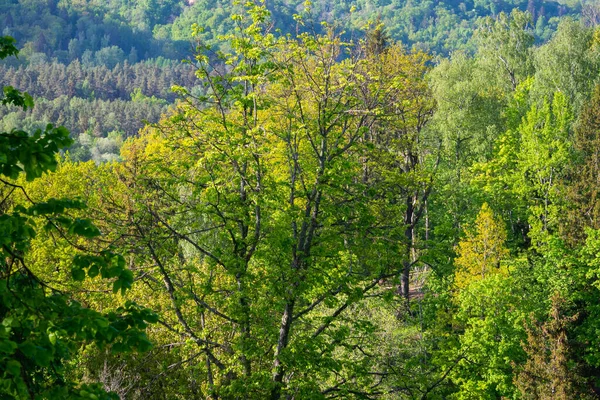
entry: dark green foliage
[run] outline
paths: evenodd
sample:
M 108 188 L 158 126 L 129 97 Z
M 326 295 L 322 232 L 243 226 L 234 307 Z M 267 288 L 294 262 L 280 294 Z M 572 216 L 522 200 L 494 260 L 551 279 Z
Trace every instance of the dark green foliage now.
M 44 125 L 50 120 L 55 120 L 69 129 L 74 140 L 74 144 L 69 150 L 71 154 L 81 148 L 87 149 L 89 156 L 76 158 L 85 161 L 93 157 L 99 161 L 102 154 L 113 154 L 117 156 L 122 141 L 126 138 L 134 136 L 145 124 L 145 120 L 149 123 L 156 123 L 169 107 L 160 101 L 152 101 L 152 98 L 143 98 L 139 101 L 111 100 L 89 100 L 63 96 L 53 100 L 42 100 L 38 101 L 35 108 L 27 111 L 14 107 L 0 111 L 0 115 L 5 115 L 0 124 L 0 129 L 8 130 L 18 128 L 25 130 L 35 130 Z
M 515 384 L 519 389 L 524 399 L 538 400 L 547 399 L 565 400 L 572 399 L 574 393 L 578 393 L 580 399 L 592 398 L 585 388 L 577 387 L 582 383 L 572 362 L 573 356 L 567 335 L 570 326 L 579 316 L 564 316 L 565 300 L 556 292 L 551 299 L 551 307 L 548 317 L 542 325 L 532 316 L 530 326 L 526 326 L 527 336 L 527 344 L 523 343 L 524 350 L 528 353 L 528 360 L 516 373 L 514 379 Z
M 44 131 L 38 129 L 31 137 L 27 132 L 15 130 L 7 133 L 3 133 L 0 137 L 0 167 L 3 175 L 12 179 L 16 179 L 21 172 L 25 172 L 27 181 L 30 181 L 41 176 L 43 172 L 55 169 L 57 162 L 54 155 L 60 150 L 73 143 L 68 135 L 68 131 L 64 127 L 56 128 L 49 124 Z
M 16 42 L 14 38 L 7 36 L 3 36 L 1 37 L 0 38 L 0 59 L 3 59 L 10 56 L 15 56 L 18 54 L 18 50 L 15 46 L 15 42 Z
M 25 111 L 26 110 L 33 107 L 33 100 L 31 96 L 27 93 L 22 94 L 11 86 L 4 86 L 3 88 L 4 96 L 0 102 L 4 105 L 13 105 L 18 107 L 22 107 Z
M 577 156 L 563 184 L 567 187 L 566 191 L 571 201 L 571 206 L 563 221 L 562 233 L 569 242 L 573 244 L 582 242 L 585 237 L 585 228 L 600 229 L 600 210 L 599 185 L 590 183 L 599 182 L 600 176 L 600 86 L 596 86 L 592 97 L 582 110 L 575 130 L 574 145 Z
M 43 53 L 64 63 L 84 56 L 85 51 L 91 52 L 92 58 L 101 62 L 105 54 L 119 49 L 123 58 L 134 51 L 140 59 L 161 56 L 177 59 L 185 56 L 191 37 L 191 25 L 195 23 L 206 29 L 201 36 L 203 42 L 214 45 L 221 43 L 218 36 L 232 32 L 235 25 L 228 15 L 243 8 L 230 0 L 211 1 L 199 0 L 191 2 L 172 0 L 115 0 L 108 2 L 87 2 L 83 5 L 74 2 L 39 0 L 16 0 L 0 4 L 0 22 L 6 33 L 14 36 L 25 49 L 25 57 L 30 60 L 34 53 Z M 285 33 L 295 33 L 296 29 L 323 32 L 320 21 L 329 21 L 357 34 L 365 23 L 374 20 L 377 15 L 388 28 L 390 37 L 406 44 L 445 55 L 454 49 L 472 47 L 467 44 L 479 17 L 492 16 L 518 8 L 531 14 L 539 36 L 547 38 L 556 25 L 557 17 L 576 14 L 579 8 L 556 1 L 501 0 L 429 1 L 388 0 L 380 1 L 314 1 L 305 15 L 310 17 L 303 28 L 294 19 L 292 15 L 305 12 L 303 2 L 298 0 L 279 0 L 267 3 L 275 29 L 280 29 Z M 587 7 L 588 15 L 593 8 Z
M 173 102 L 177 96 L 171 91 L 171 86 L 176 84 L 191 88 L 196 82 L 193 66 L 165 59 L 157 59 L 135 64 L 121 63 L 110 68 L 103 64 L 97 65 L 83 65 L 77 60 L 68 64 L 52 63 L 47 63 L 25 66 L 12 67 L 0 65 L 0 84 L 16 86 L 21 90 L 26 90 L 34 96 L 50 100 L 63 96 L 109 100 L 131 100 L 131 94 L 138 89 L 146 96 L 158 98 Z
M 168 43 L 153 38 L 152 31 L 155 25 L 166 22 L 180 11 L 181 2 L 174 0 L 147 0 L 134 2 L 134 7 L 126 0 L 107 2 L 77 2 L 49 0 L 19 0 L 0 3 L 0 23 L 5 33 L 14 37 L 23 49 L 23 58 L 30 60 L 36 52 L 52 57 L 56 57 L 63 62 L 82 57 L 85 51 L 98 52 L 106 51 L 114 46 L 126 55 L 134 49 L 145 59 L 161 55 L 171 58 L 183 57 L 186 47 L 185 43 Z
M 307 11 L 301 1 L 280 0 L 267 3 L 267 7 L 272 14 L 274 27 L 285 33 L 293 33 L 306 30 L 325 33 L 319 22 L 326 21 L 350 32 L 354 35 L 362 35 L 359 29 L 369 21 L 377 20 L 386 25 L 391 39 L 401 41 L 408 47 L 412 46 L 438 54 L 447 54 L 458 49 L 473 49 L 473 45 L 468 42 L 477 25 L 477 18 L 489 16 L 494 17 L 502 12 L 509 13 L 515 8 L 529 12 L 535 21 L 539 21 L 538 37 L 547 39 L 555 28 L 559 16 L 575 15 L 579 9 L 554 1 L 501 0 L 503 1 L 482 0 L 409 1 L 405 0 L 361 1 L 313 1 Z M 213 45 L 219 45 L 218 36 L 231 31 L 234 25 L 228 17 L 231 12 L 231 2 L 226 0 L 217 1 L 197 0 L 192 6 L 184 8 L 180 16 L 171 23 L 155 28 L 161 37 L 169 37 L 174 40 L 191 39 L 189 27 L 193 22 L 205 29 L 200 36 L 203 42 Z M 298 24 L 293 15 L 298 13 L 304 15 L 305 20 L 304 24 Z

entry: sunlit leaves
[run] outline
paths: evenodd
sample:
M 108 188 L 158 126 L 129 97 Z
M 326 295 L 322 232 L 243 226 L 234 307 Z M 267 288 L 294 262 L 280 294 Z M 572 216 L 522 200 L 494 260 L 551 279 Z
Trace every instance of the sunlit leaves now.
M 506 237 L 506 233 L 504 225 L 502 221 L 495 217 L 492 211 L 486 203 L 484 203 L 478 215 L 474 226 L 468 230 L 466 238 L 459 242 L 455 262 L 457 269 L 454 282 L 457 288 L 462 289 L 466 287 L 473 281 L 484 279 L 488 276 L 499 273 L 507 273 L 506 267 L 502 267 L 501 263 L 508 255 L 508 251 L 505 246 Z

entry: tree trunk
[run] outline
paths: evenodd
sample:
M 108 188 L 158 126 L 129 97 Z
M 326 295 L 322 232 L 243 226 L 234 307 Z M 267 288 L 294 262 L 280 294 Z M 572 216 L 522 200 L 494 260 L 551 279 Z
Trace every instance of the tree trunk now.
M 270 400 L 277 400 L 280 398 L 284 373 L 285 371 L 280 359 L 281 353 L 287 346 L 289 339 L 289 335 L 291 326 L 294 307 L 294 301 L 292 299 L 286 303 L 281 322 L 278 343 L 275 355 L 275 359 L 273 365 L 273 380 L 274 386 L 271 392 Z
M 403 267 L 401 279 L 401 291 L 402 295 L 407 301 L 409 300 L 410 282 L 410 273 L 412 262 L 412 253 L 414 237 L 414 196 L 407 197 L 406 204 L 405 220 L 404 222 L 406 226 L 405 233 L 406 248 L 405 259 L 403 262 Z

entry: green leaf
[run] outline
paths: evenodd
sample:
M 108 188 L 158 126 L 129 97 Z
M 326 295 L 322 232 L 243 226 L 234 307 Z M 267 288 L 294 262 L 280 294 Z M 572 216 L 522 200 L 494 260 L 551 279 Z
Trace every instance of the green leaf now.
M 4 340 L 0 340 L 0 353 L 11 354 L 13 354 L 17 348 L 17 344 L 13 341 L 2 339 Z
M 69 229 L 69 232 L 75 234 L 85 237 L 90 238 L 96 237 L 100 235 L 99 229 L 95 226 L 89 220 L 85 219 L 75 219 L 73 223 Z
M 31 341 L 27 340 L 18 345 L 19 350 L 28 357 L 31 358 L 35 358 L 36 348 L 34 344 Z
M 88 269 L 88 276 L 91 278 L 93 278 L 99 275 L 99 267 L 95 264 Z
M 19 377 L 21 373 L 21 365 L 18 361 L 14 360 L 9 360 L 6 364 L 6 371 L 12 375 L 16 377 Z
M 85 272 L 84 270 L 80 268 L 74 267 L 71 271 L 73 279 L 76 281 L 83 281 L 85 278 Z
M 151 349 L 153 345 L 152 344 L 151 342 L 143 337 L 141 337 L 137 345 L 138 350 L 142 352 L 145 352 Z
M 48 349 L 40 347 L 38 347 L 34 358 L 36 364 L 42 367 L 48 367 L 53 357 L 52 352 Z
M 3 59 L 9 56 L 15 56 L 18 54 L 18 50 L 16 46 L 15 47 L 16 40 L 9 36 L 0 36 L 0 59 Z
M 97 326 L 98 326 L 101 328 L 107 328 L 109 325 L 109 321 L 104 318 L 97 318 L 95 321 Z

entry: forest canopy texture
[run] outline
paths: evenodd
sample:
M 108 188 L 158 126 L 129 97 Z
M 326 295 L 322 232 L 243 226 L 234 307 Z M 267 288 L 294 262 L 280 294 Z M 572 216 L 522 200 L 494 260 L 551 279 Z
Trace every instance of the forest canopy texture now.
M 369 2 L 291 5 L 286 2 L 234 4 L 220 23 L 216 22 L 227 5 L 168 1 L 30 1 L 0 4 L 6 27 L 0 40 L 0 81 L 3 85 L 0 134 L 0 397 L 23 399 L 596 399 L 600 392 L 600 200 L 598 196 L 600 177 L 600 8 L 592 2 Z M 43 11 L 37 30 L 27 28 L 27 10 Z M 186 64 L 169 59 L 187 51 Z M 68 22 L 63 30 L 50 29 L 51 23 Z M 18 59 L 17 40 L 25 41 Z

